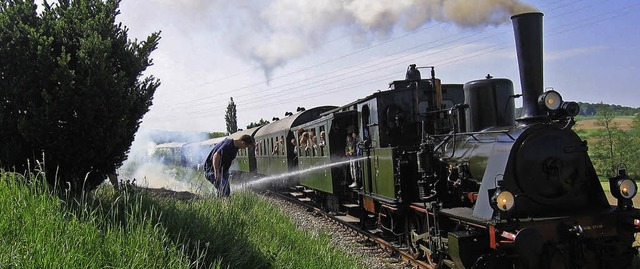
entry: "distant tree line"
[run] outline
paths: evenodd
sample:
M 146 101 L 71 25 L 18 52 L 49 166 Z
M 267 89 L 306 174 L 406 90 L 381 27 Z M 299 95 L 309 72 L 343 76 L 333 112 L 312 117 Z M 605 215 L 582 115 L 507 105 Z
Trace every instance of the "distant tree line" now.
M 265 120 L 261 118 L 259 121 L 260 122 L 251 122 L 248 126 L 247 124 L 247 129 L 253 128 L 256 127 L 265 125 L 271 123 L 267 120 Z
M 211 132 L 213 133 L 208 133 L 208 136 L 211 140 L 211 138 L 215 138 L 227 136 L 227 133 L 225 132 Z
M 578 102 L 580 106 L 580 112 L 579 116 L 596 116 L 598 113 L 598 111 L 606 111 L 604 110 L 610 111 L 613 115 L 620 116 L 634 116 L 640 113 L 640 108 L 635 108 L 618 105 L 605 104 L 601 102 L 596 104 L 592 104 L 588 103 Z
M 640 114 L 640 108 L 635 108 L 618 105 L 605 104 L 602 102 L 595 104 L 579 102 L 578 103 L 580 107 L 580 113 L 577 115 L 580 116 L 590 117 L 597 116 L 598 111 L 609 110 L 616 116 L 634 116 Z M 522 108 L 516 108 L 516 116 L 522 115 Z

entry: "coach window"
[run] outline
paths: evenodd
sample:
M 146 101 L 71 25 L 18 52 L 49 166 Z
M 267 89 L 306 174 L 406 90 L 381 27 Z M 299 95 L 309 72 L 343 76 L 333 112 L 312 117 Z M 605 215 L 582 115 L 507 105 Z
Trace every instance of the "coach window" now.
M 280 154 L 284 156 L 285 154 L 285 145 L 284 136 L 281 135 L 280 137 L 279 146 L 280 150 Z
M 325 152 L 326 140 L 325 126 L 320 126 L 319 129 L 318 146 L 317 144 L 320 154 L 320 156 L 325 156 Z
M 272 155 L 279 155 L 279 137 L 276 136 L 275 138 L 275 142 L 273 146 L 273 150 Z
M 271 143 L 271 150 L 272 150 L 271 154 L 273 155 L 277 155 L 277 137 L 274 139 L 276 139 L 275 142 L 273 137 L 270 139 Z
M 314 155 L 315 156 L 320 156 L 319 147 L 319 132 L 317 126 L 314 130 L 312 142 L 312 147 Z

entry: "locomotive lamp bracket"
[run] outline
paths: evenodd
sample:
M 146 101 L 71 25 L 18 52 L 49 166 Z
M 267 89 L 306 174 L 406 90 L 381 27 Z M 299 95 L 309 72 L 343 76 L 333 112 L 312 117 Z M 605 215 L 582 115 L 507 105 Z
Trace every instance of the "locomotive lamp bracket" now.
M 616 176 L 609 178 L 610 189 L 611 193 L 618 201 L 617 210 L 627 210 L 633 208 L 633 199 L 637 193 L 637 186 L 636 182 L 627 175 L 626 167 L 623 163 L 618 166 L 618 172 Z

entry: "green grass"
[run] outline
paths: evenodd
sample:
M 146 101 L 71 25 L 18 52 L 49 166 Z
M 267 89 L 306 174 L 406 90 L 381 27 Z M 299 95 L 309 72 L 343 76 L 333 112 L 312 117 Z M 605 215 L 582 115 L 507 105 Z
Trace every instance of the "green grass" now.
M 140 207 L 134 206 L 129 207 L 121 220 L 130 225 L 116 225 L 117 211 L 112 211 L 111 216 L 104 216 L 97 210 L 87 206 L 82 206 L 80 202 L 64 201 L 49 193 L 46 187 L 38 183 L 26 183 L 21 176 L 2 172 L 0 179 L 0 221 L 0 267 L 29 268 L 102 268 L 106 267 L 123 268 L 187 268 L 190 262 L 177 245 L 168 240 L 162 227 L 155 225 L 154 221 L 158 219 L 158 214 L 154 212 L 143 212 Z
M 234 193 L 231 198 L 224 200 L 210 198 L 186 201 L 149 195 L 133 190 L 116 193 L 106 187 L 99 189 L 87 197 L 59 198 L 39 183 L 26 183 L 23 176 L 0 171 L 0 232 L 0 268 L 239 268 L 361 268 L 353 258 L 334 248 L 326 234 L 315 235 L 299 229 L 277 208 L 251 193 Z
M 574 130 L 582 140 L 587 140 L 595 136 L 596 132 L 598 132 L 598 130 L 596 129 L 580 129 L 574 128 Z

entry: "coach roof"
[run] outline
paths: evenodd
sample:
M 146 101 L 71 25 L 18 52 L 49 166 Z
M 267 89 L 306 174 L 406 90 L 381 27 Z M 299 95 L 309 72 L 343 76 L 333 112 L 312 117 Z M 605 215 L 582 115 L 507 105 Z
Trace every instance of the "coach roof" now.
M 322 107 L 317 107 L 306 110 L 276 121 L 266 125 L 255 133 L 255 136 L 258 137 L 290 130 L 291 128 L 308 122 L 319 118 L 321 113 L 337 108 L 334 106 L 320 106 Z

